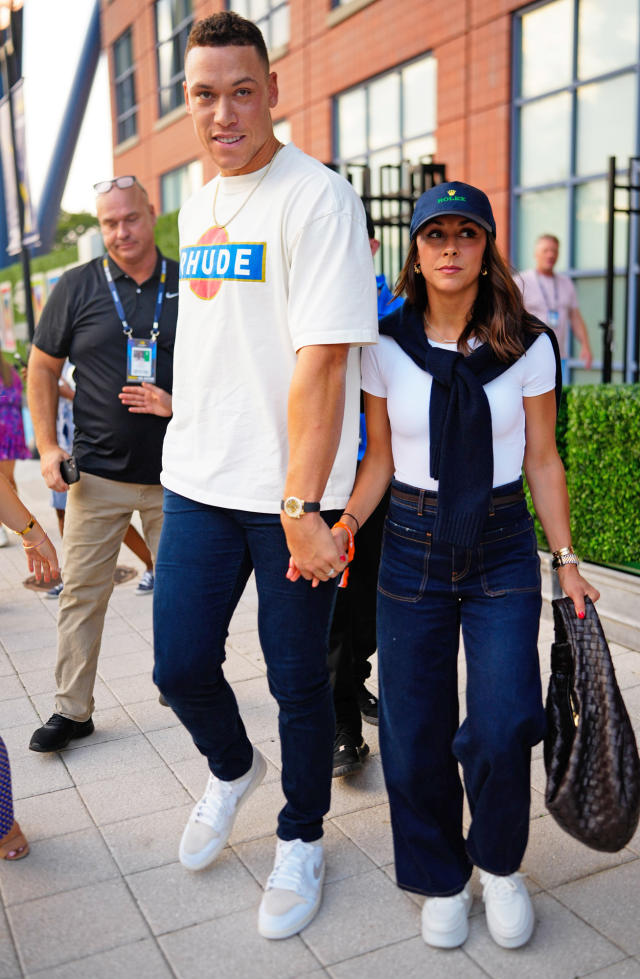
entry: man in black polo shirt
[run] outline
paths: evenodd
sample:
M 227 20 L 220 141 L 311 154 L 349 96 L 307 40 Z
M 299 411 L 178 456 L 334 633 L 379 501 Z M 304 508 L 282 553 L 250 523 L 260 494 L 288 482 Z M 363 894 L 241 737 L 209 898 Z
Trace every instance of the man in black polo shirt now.
M 70 487 L 63 542 L 65 586 L 60 599 L 56 672 L 57 693 L 53 717 L 33 733 L 29 748 L 43 752 L 63 749 L 70 740 L 93 733 L 93 691 L 103 626 L 119 549 L 134 510 L 140 513 L 145 537 L 155 560 L 162 522 L 161 455 L 166 426 L 171 413 L 172 363 L 177 313 L 178 265 L 157 252 L 154 239 L 155 212 L 143 188 L 133 176 L 97 183 L 97 214 L 108 255 L 66 272 L 57 284 L 39 322 L 29 360 L 28 397 L 44 479 L 51 490 L 67 490 L 59 464 L 69 456 L 56 441 L 58 382 L 66 357 L 75 365 L 74 453 L 82 478 Z

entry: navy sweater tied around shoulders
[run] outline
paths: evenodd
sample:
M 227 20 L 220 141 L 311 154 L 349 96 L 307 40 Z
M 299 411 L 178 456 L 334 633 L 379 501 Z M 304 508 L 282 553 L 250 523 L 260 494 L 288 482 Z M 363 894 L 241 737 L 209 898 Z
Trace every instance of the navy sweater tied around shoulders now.
M 493 445 L 490 409 L 484 385 L 499 376 L 516 361 L 500 361 L 488 343 L 482 343 L 466 357 L 458 351 L 444 350 L 431 344 L 426 336 L 422 316 L 406 301 L 402 306 L 383 318 L 379 324 L 380 333 L 393 338 L 416 365 L 433 376 L 429 412 L 431 477 L 439 482 L 437 510 L 433 538 L 465 548 L 475 548 L 490 507 L 493 477 Z M 559 349 L 555 332 L 536 319 L 536 323 L 551 340 L 556 360 L 556 402 L 558 406 L 562 387 Z M 541 333 L 525 331 L 522 338 L 526 351 Z

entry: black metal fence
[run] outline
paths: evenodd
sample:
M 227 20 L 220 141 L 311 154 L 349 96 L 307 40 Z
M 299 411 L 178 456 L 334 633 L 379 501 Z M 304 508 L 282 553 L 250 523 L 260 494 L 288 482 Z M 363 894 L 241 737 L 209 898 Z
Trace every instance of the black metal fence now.
M 625 279 L 625 297 L 623 317 L 623 380 L 630 382 L 639 382 L 640 335 L 640 157 L 630 157 L 626 174 L 620 177 L 616 173 L 616 157 L 609 157 L 608 197 L 608 218 L 606 279 L 604 321 L 600 324 L 603 331 L 602 340 L 602 383 L 611 383 L 612 377 L 614 334 L 614 307 L 616 214 L 626 215 L 628 219 L 627 264 Z M 624 197 L 625 206 L 616 206 L 616 197 Z
M 385 164 L 373 171 L 367 164 L 352 163 L 344 164 L 333 163 L 329 165 L 348 179 L 363 201 L 365 208 L 371 215 L 381 246 L 378 253 L 380 270 L 392 285 L 402 266 L 409 244 L 409 228 L 413 209 L 417 200 L 422 193 L 435 185 L 446 181 L 446 164 L 404 161 L 397 164 Z

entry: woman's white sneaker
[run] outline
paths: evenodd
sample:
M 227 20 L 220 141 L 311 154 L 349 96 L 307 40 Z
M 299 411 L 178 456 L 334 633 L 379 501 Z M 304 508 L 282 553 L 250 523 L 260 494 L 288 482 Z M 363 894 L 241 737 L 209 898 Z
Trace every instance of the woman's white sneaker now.
M 238 809 L 262 781 L 266 772 L 266 760 L 254 746 L 252 767 L 245 775 L 232 781 L 223 781 L 210 774 L 205 793 L 193 809 L 182 836 L 179 849 L 179 858 L 182 865 L 191 870 L 202 870 L 215 860 L 228 841 Z
M 312 920 L 320 907 L 325 869 L 323 847 L 320 842 L 309 843 L 298 839 L 291 841 L 278 840 L 274 868 L 268 880 L 259 910 L 258 929 L 262 936 L 271 939 L 283 939 L 298 933 Z
M 422 910 L 422 933 L 424 941 L 431 946 L 442 948 L 454 948 L 463 944 L 468 936 L 468 917 L 472 902 L 472 898 L 469 886 L 467 883 L 463 890 L 455 895 L 443 897 L 427 897 Z
M 498 945 L 505 948 L 517 948 L 527 943 L 532 934 L 535 920 L 530 898 L 522 874 L 516 873 L 506 876 L 497 876 L 481 870 L 480 877 L 483 888 L 483 897 L 485 904 L 487 924 L 491 936 Z

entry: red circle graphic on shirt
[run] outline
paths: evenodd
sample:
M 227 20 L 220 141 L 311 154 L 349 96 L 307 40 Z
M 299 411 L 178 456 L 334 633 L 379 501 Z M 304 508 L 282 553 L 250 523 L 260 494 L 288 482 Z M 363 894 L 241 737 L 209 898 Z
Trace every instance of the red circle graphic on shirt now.
M 190 288 L 193 293 L 200 298 L 206 300 L 214 298 L 222 286 L 222 279 L 203 278 L 190 280 Z M 229 238 L 226 229 L 222 227 L 215 226 L 208 229 L 198 240 L 197 245 L 210 244 L 223 244 L 228 242 Z

